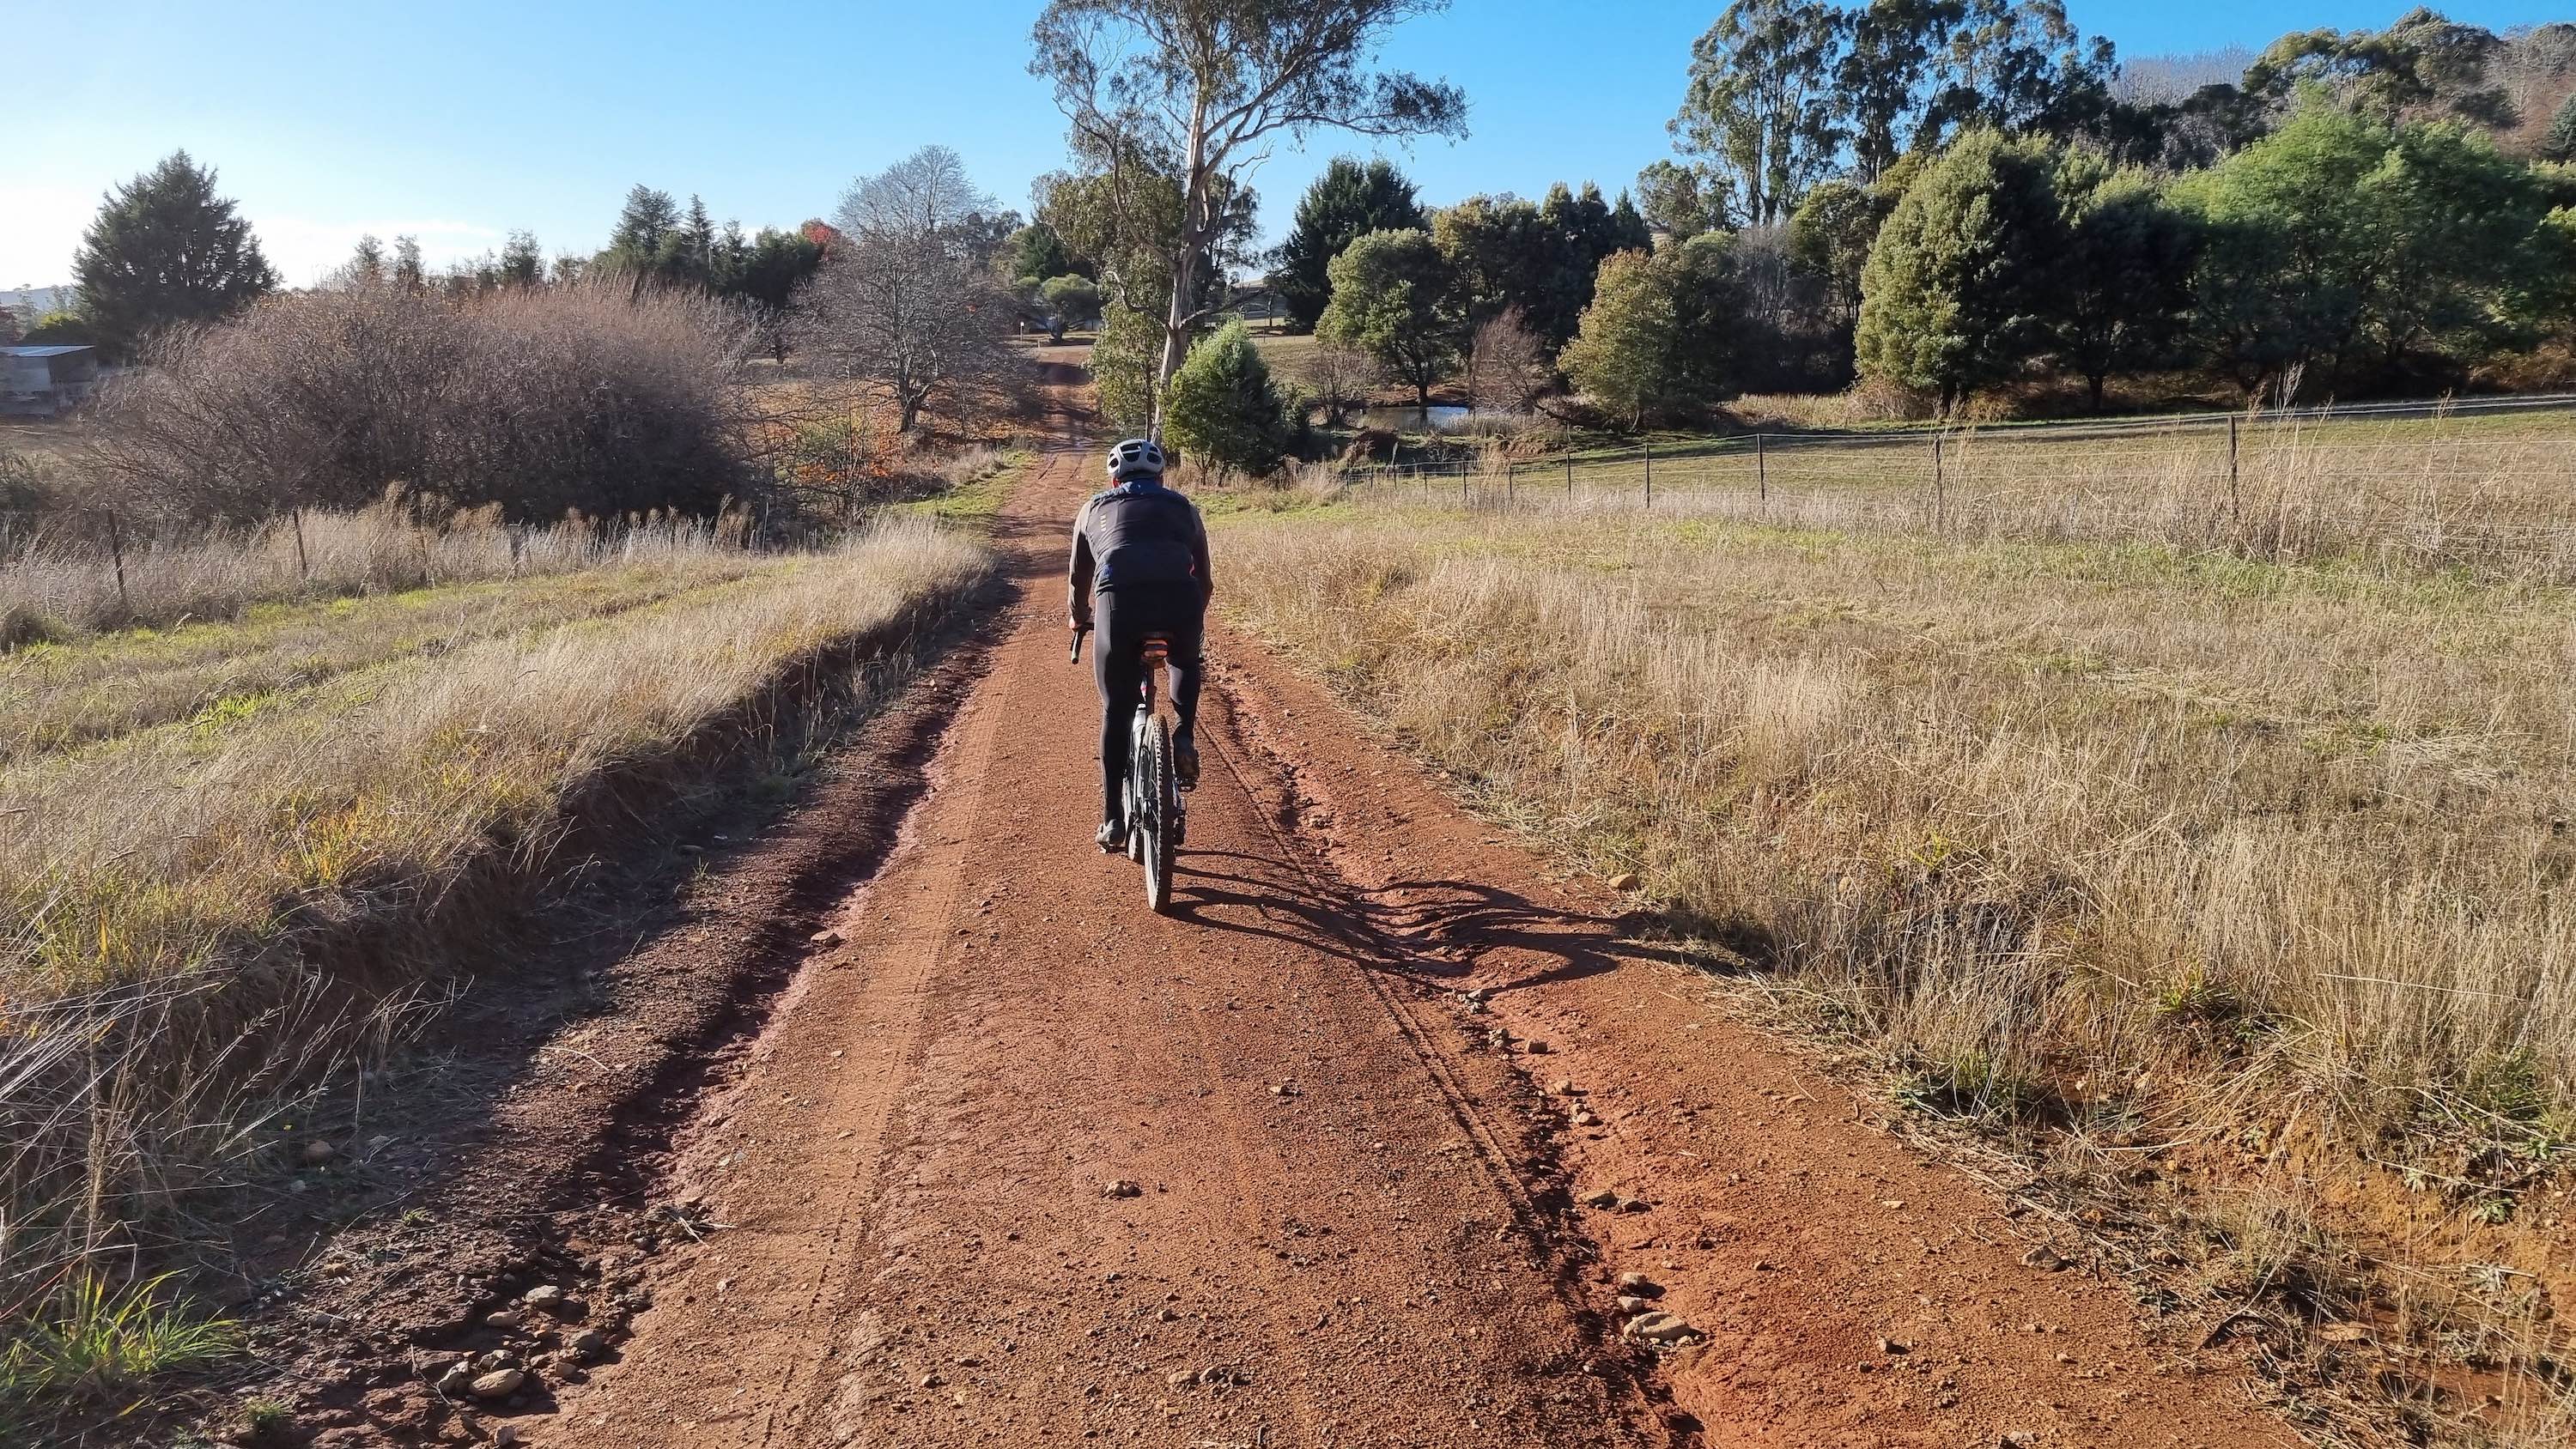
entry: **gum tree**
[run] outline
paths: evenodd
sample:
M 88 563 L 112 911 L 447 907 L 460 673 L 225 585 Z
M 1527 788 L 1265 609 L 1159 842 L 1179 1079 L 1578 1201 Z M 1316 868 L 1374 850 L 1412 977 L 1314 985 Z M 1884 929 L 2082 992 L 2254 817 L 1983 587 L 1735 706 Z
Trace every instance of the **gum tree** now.
M 1446 0 L 1052 0 L 1034 26 L 1032 73 L 1050 81 L 1070 123 L 1072 148 L 1088 168 L 1111 177 L 1113 195 L 1123 197 L 1130 184 L 1165 179 L 1178 190 L 1178 221 L 1167 244 L 1169 286 L 1160 357 L 1153 379 L 1157 397 L 1181 365 L 1198 325 L 1220 304 L 1202 284 L 1212 246 L 1226 228 L 1225 203 L 1274 141 L 1332 127 L 1371 136 L 1464 135 L 1465 99 L 1454 86 L 1404 73 L 1369 70 L 1368 62 L 1389 31 L 1406 20 L 1446 9 Z

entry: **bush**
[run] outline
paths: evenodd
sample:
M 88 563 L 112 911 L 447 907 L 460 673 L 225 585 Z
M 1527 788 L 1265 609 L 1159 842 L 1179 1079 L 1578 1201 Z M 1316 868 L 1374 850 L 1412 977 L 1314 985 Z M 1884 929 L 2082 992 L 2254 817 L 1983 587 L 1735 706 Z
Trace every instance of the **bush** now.
M 1285 403 L 1244 323 L 1237 319 L 1196 345 L 1171 381 L 1166 420 L 1170 436 L 1185 450 L 1218 464 L 1256 475 L 1275 469 L 1288 442 Z
M 76 313 L 66 310 L 57 310 L 45 314 L 24 332 L 21 341 L 26 345 L 92 345 L 95 340 L 93 331 Z
M 707 517 L 758 485 L 746 456 L 740 362 L 749 331 L 737 309 L 695 293 L 630 291 L 615 283 L 453 297 L 381 285 L 271 297 L 231 323 L 167 334 L 150 346 L 147 367 L 113 381 L 100 395 L 100 441 L 84 465 L 92 491 L 141 513 L 198 520 L 255 521 L 297 507 L 357 508 L 392 493 L 413 504 L 496 505 L 515 521 L 556 519 L 571 511 L 609 517 L 661 508 Z

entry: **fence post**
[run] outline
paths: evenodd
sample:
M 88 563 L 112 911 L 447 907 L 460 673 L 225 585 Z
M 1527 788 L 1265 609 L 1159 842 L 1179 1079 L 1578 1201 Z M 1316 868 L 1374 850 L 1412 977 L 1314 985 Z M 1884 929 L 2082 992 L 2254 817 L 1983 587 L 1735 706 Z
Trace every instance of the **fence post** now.
M 115 576 L 122 611 L 130 618 L 133 612 L 131 606 L 121 540 L 121 530 L 117 517 L 113 511 L 106 511 L 104 515 L 107 521 Z
M 1641 453 L 1644 469 L 1644 506 L 1651 510 L 1652 502 L 1652 457 L 1650 444 L 1641 442 Z
M 1563 460 L 1564 473 L 1570 503 L 1575 497 L 1576 485 L 1574 471 L 1572 467 L 1570 452 Z
M 2243 528 L 2239 484 L 2239 417 L 2232 412 L 2229 418 L 2228 483 L 2232 525 L 2241 538 Z
M 1767 458 L 1763 433 L 1756 432 L 1755 436 L 1757 467 L 1757 500 L 1767 508 Z
M 1469 474 L 1462 467 L 1460 476 L 1462 508 L 1472 509 L 1472 501 L 1470 495 L 1471 480 Z
M 1935 532 L 1943 531 L 1945 520 L 1945 484 L 1943 454 L 1943 435 L 1936 432 L 1933 453 L 1935 494 Z
M 301 510 L 300 505 L 291 510 L 291 518 L 296 544 L 300 582 L 309 583 L 309 564 L 304 533 L 301 521 Z M 513 551 L 515 560 L 516 540 L 513 534 Z
M 1506 512 L 1510 512 L 1516 503 L 1516 465 L 1507 464 L 1506 473 Z

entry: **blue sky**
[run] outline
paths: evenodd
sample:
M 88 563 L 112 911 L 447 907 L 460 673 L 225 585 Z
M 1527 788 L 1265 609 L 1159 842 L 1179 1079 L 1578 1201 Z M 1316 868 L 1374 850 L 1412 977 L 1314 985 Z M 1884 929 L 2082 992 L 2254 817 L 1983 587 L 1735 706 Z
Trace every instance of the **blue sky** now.
M 582 0 L 190 4 L 120 1 L 14 7 L 4 41 L 13 58 L 10 133 L 0 145 L 0 288 L 67 280 L 71 253 L 102 189 L 181 146 L 216 166 L 291 286 L 310 284 L 364 232 L 418 234 L 433 262 L 497 246 L 508 228 L 533 228 L 548 251 L 596 249 L 632 182 L 703 195 L 716 218 L 782 226 L 828 211 L 847 182 L 934 140 L 958 148 L 982 186 L 1024 211 L 1030 178 L 1062 163 L 1062 126 L 1045 86 L 1026 73 L 1026 34 L 1040 0 L 725 4 Z M 1449 77 L 1470 94 L 1472 137 L 1395 151 L 1430 201 L 1593 178 L 1614 191 L 1669 148 L 1664 127 L 1681 93 L 1691 40 L 1716 16 L 1719 0 L 1459 0 L 1450 13 L 1410 24 L 1388 49 L 1390 63 Z M 2135 56 L 2261 44 L 2287 28 L 2384 26 L 2404 4 L 2306 0 L 2258 6 L 2214 0 L 2071 0 L 2075 21 Z M 1254 176 L 1273 235 L 1315 170 L 1354 140 L 1326 135 L 1279 152 Z M 2479 0 L 2443 7 L 2455 18 L 2501 28 L 2555 18 L 2540 0 Z

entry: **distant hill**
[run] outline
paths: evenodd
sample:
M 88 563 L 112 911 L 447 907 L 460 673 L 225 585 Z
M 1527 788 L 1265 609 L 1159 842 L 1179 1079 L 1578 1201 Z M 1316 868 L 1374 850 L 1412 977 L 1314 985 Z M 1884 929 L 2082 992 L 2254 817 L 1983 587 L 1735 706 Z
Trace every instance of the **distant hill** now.
M 2122 60 L 2116 89 L 2122 99 L 2144 104 L 2179 102 L 2206 85 L 2238 82 L 2257 57 L 2257 52 L 2241 45 L 2207 52 L 2142 56 Z
M 12 290 L 0 290 L 0 307 L 10 310 L 29 322 L 50 312 L 72 308 L 77 299 L 77 289 L 66 284 L 49 287 L 40 287 Z

